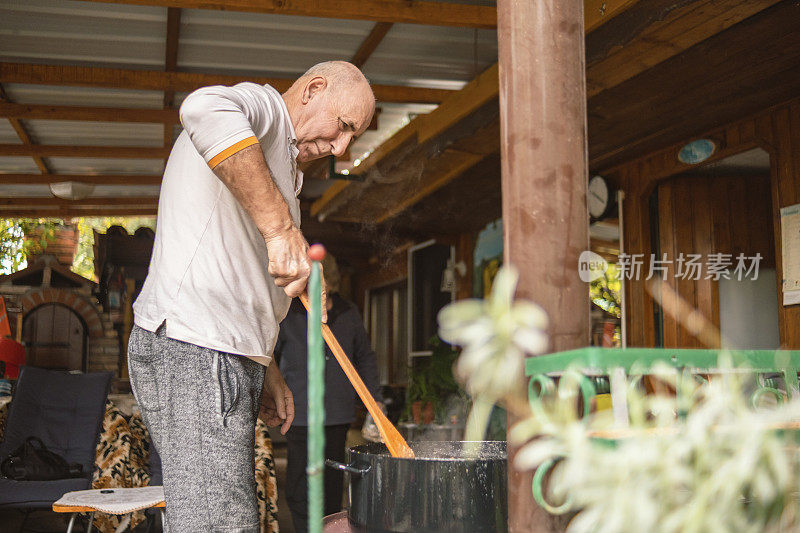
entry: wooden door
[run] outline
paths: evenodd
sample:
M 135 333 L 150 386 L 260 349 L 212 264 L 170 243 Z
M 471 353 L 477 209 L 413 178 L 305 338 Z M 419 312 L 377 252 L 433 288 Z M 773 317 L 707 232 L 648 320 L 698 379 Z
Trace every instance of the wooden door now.
M 27 360 L 28 365 L 46 368 L 69 370 L 85 370 L 85 360 L 86 330 L 78 315 L 68 308 L 57 304 L 48 304 L 39 307 L 25 317 L 23 329 L 23 340 L 26 346 Z

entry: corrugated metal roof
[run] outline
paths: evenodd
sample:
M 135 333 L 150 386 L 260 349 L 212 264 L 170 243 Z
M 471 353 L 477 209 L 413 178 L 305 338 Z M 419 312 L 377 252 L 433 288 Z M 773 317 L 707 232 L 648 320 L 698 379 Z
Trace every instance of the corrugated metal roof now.
M 0 7 L 0 61 L 158 70 L 164 69 L 167 25 L 167 8 L 60 0 L 5 0 Z M 293 78 L 317 62 L 335 59 L 350 59 L 374 26 L 373 22 L 222 11 L 182 9 L 177 67 L 179 71 Z M 364 66 L 364 73 L 373 83 L 458 89 L 497 59 L 496 31 L 461 28 L 395 24 Z M 163 125 L 41 120 L 25 120 L 24 124 L 36 144 L 162 147 Z M 16 103 L 161 109 L 164 95 L 159 91 L 7 84 L 3 86 L 10 99 Z M 53 173 L 74 174 L 157 174 L 163 170 L 163 161 L 83 158 L 45 158 Z M 434 105 L 380 103 L 379 130 L 367 132 L 350 147 L 353 160 L 374 149 L 413 115 L 431 111 Z M 0 173 L 40 173 L 30 157 L 0 157 Z M 95 188 L 95 196 L 158 194 L 158 187 L 137 188 L 117 186 Z M 19 186 L 18 191 L 7 185 L 0 188 L 0 196 L 28 196 L 27 192 L 47 190 L 46 186 Z M 0 144 L 21 142 L 6 120 L 0 120 Z M 177 94 L 176 104 L 186 95 Z

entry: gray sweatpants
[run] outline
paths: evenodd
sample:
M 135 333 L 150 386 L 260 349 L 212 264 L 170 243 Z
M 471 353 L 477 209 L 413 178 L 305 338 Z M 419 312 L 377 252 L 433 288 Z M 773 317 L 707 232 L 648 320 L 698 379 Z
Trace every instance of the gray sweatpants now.
M 259 519 L 254 467 L 254 430 L 264 378 L 264 367 L 244 357 L 225 353 L 167 338 L 163 326 L 155 333 L 134 326 L 128 346 L 128 362 L 132 388 L 153 441 L 162 459 L 168 533 L 204 532 L 259 533 Z

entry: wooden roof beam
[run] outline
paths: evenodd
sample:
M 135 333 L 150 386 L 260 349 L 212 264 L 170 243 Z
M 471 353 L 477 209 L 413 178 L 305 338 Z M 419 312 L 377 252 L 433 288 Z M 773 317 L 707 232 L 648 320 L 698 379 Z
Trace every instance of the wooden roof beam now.
M 69 106 L 20 104 L 0 101 L 0 117 L 9 119 L 24 120 L 59 120 L 111 122 L 150 123 L 174 124 L 179 123 L 179 112 L 174 109 L 151 109 Z
M 22 184 L 26 185 L 35 184 L 45 184 L 72 181 L 102 185 L 160 185 L 162 179 L 162 175 L 135 175 L 115 174 L 95 175 L 75 174 L 28 174 L 14 173 L 4 174 L 0 173 L 0 184 Z
M 350 62 L 360 68 L 363 66 L 394 24 L 378 22 L 361 44 L 351 59 Z M 310 178 L 318 178 L 327 179 L 329 163 L 328 157 L 301 165 L 301 169 Z M 382 110 L 377 106 L 367 130 L 378 130 L 378 116 Z M 336 158 L 339 161 L 350 161 L 350 154 L 348 148 L 348 153 Z
M 170 72 L 92 67 L 0 62 L 0 83 L 13 83 L 110 88 L 120 88 L 163 91 L 192 91 L 200 87 L 212 85 L 232 85 L 244 81 L 267 84 L 282 92 L 288 89 L 295 80 L 289 79 L 252 76 L 238 76 L 176 72 Z M 454 92 L 450 90 L 373 84 L 372 88 L 377 100 L 384 102 L 413 103 L 438 103 Z
M 22 143 L 26 145 L 31 145 L 33 144 L 32 140 L 25 127 L 17 117 L 7 117 L 12 128 L 14 129 Z M 50 170 L 45 161 L 40 156 L 33 156 L 34 162 L 42 174 L 49 174 Z M 11 102 L 1 85 L 0 88 L 0 104 L 9 103 Z
M 170 7 L 167 11 L 167 28 L 165 52 L 165 72 L 173 72 L 177 70 L 178 44 L 180 29 L 181 9 Z M 164 147 L 171 146 L 173 142 L 174 129 L 172 124 L 164 123 Z M 175 91 L 171 90 L 164 91 L 163 108 L 166 110 L 174 107 L 174 101 Z
M 0 156 L 56 157 L 93 158 L 157 159 L 163 159 L 169 156 L 170 147 L 135 147 L 113 146 L 81 146 L 47 145 L 0 144 Z
M 497 25 L 497 15 L 495 7 L 417 0 L 340 0 L 333 2 L 326 0 L 90 0 L 97 2 L 184 8 L 247 12 L 328 18 L 360 20 L 369 20 L 379 22 L 403 23 L 495 29 Z
M 361 69 L 365 63 L 375 50 L 391 28 L 394 23 L 386 22 L 377 22 L 351 59 L 350 62 Z

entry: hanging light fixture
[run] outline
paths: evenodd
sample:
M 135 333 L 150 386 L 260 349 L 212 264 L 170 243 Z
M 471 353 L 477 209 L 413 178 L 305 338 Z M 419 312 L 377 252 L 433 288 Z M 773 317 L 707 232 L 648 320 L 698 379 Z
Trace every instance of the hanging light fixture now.
M 94 190 L 94 184 L 75 181 L 67 181 L 49 184 L 50 191 L 56 197 L 68 200 L 79 200 L 84 199 L 91 195 Z

